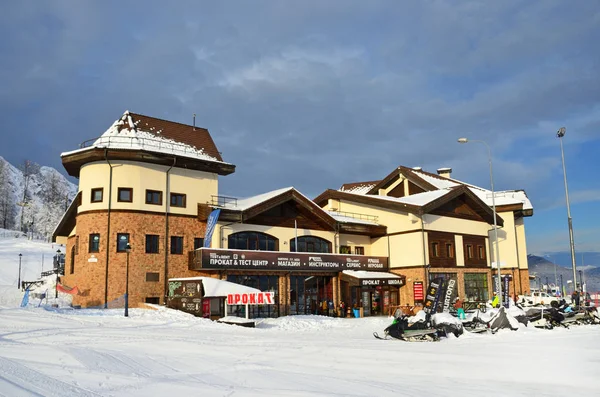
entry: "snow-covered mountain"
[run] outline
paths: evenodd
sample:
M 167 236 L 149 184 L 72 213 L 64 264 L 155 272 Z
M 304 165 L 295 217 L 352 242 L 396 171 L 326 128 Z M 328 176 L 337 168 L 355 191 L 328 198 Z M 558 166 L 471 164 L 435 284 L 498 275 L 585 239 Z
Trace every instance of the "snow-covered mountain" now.
M 34 233 L 38 238 L 48 238 L 51 234 L 77 191 L 77 186 L 70 182 L 59 172 L 54 168 L 38 165 L 32 162 L 24 163 L 18 168 L 7 162 L 4 158 L 0 156 L 0 228 L 8 229 L 21 230 Z
M 542 285 L 547 284 L 554 284 L 556 279 L 560 286 L 560 277 L 562 274 L 563 284 L 567 290 L 572 290 L 572 285 L 566 282 L 573 279 L 572 267 L 565 267 L 557 265 L 542 257 L 529 254 L 528 259 L 529 275 L 537 275 Z M 578 272 L 577 276 L 579 281 L 580 276 L 579 271 L 580 270 L 588 292 L 592 291 L 594 292 L 600 290 L 600 267 L 590 266 L 583 266 L 577 265 Z M 537 287 L 538 280 L 530 282 L 532 287 Z

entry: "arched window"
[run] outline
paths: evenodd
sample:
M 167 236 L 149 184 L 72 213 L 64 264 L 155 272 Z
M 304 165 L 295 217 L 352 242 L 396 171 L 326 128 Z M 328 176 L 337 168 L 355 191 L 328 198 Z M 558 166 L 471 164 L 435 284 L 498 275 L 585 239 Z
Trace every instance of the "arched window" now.
M 290 248 L 291 252 L 306 252 L 327 253 L 331 253 L 331 243 L 327 240 L 318 237 L 312 236 L 300 236 L 297 238 L 298 242 L 298 250 L 296 250 L 296 239 L 294 238 L 290 240 Z
M 265 233 L 257 232 L 239 232 L 228 236 L 228 248 L 231 249 L 257 250 L 278 251 L 279 247 L 278 239 Z
M 74 245 L 71 249 L 70 262 L 70 274 L 74 274 L 75 266 L 75 248 Z

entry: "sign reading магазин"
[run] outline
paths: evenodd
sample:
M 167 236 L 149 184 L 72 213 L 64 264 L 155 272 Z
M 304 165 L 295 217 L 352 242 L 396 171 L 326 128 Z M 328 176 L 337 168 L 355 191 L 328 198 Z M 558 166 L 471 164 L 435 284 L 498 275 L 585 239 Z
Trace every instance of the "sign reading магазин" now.
M 319 271 L 338 272 L 344 270 L 361 270 L 388 271 L 388 258 L 357 255 L 348 255 L 313 253 L 301 253 L 262 251 L 231 250 L 202 248 L 196 251 L 196 256 L 190 270 L 210 269 L 221 270 L 271 270 L 294 271 Z

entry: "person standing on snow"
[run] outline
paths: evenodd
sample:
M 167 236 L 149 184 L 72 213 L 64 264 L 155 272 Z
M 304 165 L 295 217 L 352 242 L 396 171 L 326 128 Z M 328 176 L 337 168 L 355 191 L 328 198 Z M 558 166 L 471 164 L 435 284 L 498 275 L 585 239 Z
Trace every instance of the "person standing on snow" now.
M 461 300 L 457 297 L 454 304 L 454 307 L 457 311 L 457 317 L 462 320 L 462 319 L 466 319 L 466 316 L 463 308 L 463 304 Z
M 495 308 L 499 307 L 500 301 L 499 297 L 496 291 L 494 294 L 494 297 L 492 301 L 492 307 Z

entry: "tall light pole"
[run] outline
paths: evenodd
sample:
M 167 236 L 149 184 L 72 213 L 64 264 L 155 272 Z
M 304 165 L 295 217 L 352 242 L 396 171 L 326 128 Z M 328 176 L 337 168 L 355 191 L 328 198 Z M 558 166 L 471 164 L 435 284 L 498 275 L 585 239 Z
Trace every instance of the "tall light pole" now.
M 458 142 L 462 144 L 470 142 L 481 143 L 487 147 L 491 187 L 493 216 L 494 236 L 496 248 L 495 247 L 494 259 L 496 260 L 497 270 L 497 283 L 496 290 L 498 294 L 498 297 L 501 301 L 502 297 L 501 269 L 499 249 L 499 242 L 497 228 L 497 219 L 495 200 L 495 195 L 493 177 L 492 159 L 490 146 L 486 142 L 482 140 L 469 140 L 463 137 L 458 139 Z
M 566 127 L 561 127 L 557 133 L 560 143 L 563 172 L 565 189 L 568 220 L 569 235 L 570 241 L 570 247 L 572 263 L 572 270 L 573 274 L 574 286 L 575 290 L 577 290 L 577 283 L 576 262 L 573 231 L 571 214 L 570 209 L 569 197 L 568 190 L 567 177 L 564 156 L 564 152 L 562 139 L 566 132 Z
M 22 288 L 21 287 L 21 263 L 22 255 L 20 252 L 19 257 L 19 266 L 18 283 L 18 289 Z
M 129 273 L 129 256 L 131 249 L 131 247 L 129 243 L 127 243 L 126 248 L 125 247 L 127 257 L 126 258 L 126 289 L 124 298 L 125 300 L 125 309 L 124 316 L 128 318 L 128 301 Z

